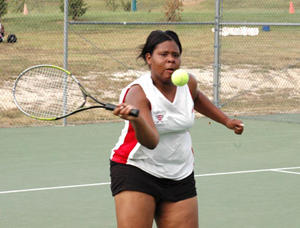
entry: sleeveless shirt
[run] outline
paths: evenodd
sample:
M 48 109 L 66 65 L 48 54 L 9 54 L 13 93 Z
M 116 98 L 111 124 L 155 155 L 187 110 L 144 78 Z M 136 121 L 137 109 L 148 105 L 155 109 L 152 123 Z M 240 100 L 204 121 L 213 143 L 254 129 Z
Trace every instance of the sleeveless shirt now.
M 146 73 L 122 90 L 120 97 L 120 103 L 124 102 L 127 93 L 131 86 L 136 84 L 140 85 L 151 105 L 151 112 L 154 123 L 158 131 L 160 137 L 158 145 L 153 149 L 149 149 L 141 145 L 136 139 L 134 129 L 128 120 L 125 120 L 125 125 L 117 143 L 112 150 L 110 160 L 125 164 L 129 164 L 137 167 L 150 174 L 159 178 L 164 178 L 176 180 L 180 180 L 188 176 L 193 172 L 194 166 L 194 158 L 191 138 L 189 130 L 194 123 L 194 103 L 188 85 L 181 86 L 176 88 L 176 94 L 172 103 L 154 86 L 150 73 Z

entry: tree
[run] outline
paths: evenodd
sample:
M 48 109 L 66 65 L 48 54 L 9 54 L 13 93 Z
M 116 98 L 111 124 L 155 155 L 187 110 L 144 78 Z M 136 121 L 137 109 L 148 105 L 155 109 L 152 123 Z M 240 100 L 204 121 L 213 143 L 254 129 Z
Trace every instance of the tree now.
M 75 20 L 85 14 L 87 9 L 88 8 L 86 2 L 85 4 L 84 0 L 69 0 L 69 5 L 68 10 L 69 16 L 71 16 L 73 20 Z M 61 0 L 60 8 L 63 13 L 64 11 L 64 0 Z
M 10 5 L 13 9 L 13 12 L 18 12 L 16 13 L 22 12 L 25 1 L 26 0 L 11 0 Z
M 112 11 L 116 11 L 119 7 L 122 7 L 124 11 L 131 11 L 131 0 L 104 0 L 105 2 L 106 7 L 110 10 Z
M 183 4 L 182 0 L 165 0 L 165 7 L 164 5 L 165 11 L 165 16 L 168 22 L 169 21 L 180 21 L 181 19 L 181 13 L 183 10 Z
M 126 1 L 122 0 L 121 0 L 121 4 L 124 11 L 131 11 L 131 1 L 130 1 L 126 0 L 128 1 L 124 0 Z
M 117 11 L 115 10 L 119 7 L 119 3 L 118 5 L 117 0 L 105 0 L 106 7 L 111 10 L 113 11 Z
M 0 18 L 7 13 L 7 8 L 8 4 L 6 0 L 0 0 Z

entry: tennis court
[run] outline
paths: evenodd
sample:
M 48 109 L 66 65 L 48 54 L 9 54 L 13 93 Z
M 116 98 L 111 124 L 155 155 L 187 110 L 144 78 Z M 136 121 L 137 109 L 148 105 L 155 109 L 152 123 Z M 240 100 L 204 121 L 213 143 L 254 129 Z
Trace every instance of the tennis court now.
M 110 150 L 116 141 L 123 126 L 122 122 L 62 127 L 8 128 L 0 128 L 1 157 L 0 162 L 0 227 L 6 228 L 69 227 L 75 228 L 80 227 L 116 227 L 113 199 L 110 193 L 109 180 L 109 160 Z M 300 197 L 299 193 L 300 181 L 300 124 L 293 122 L 281 122 L 244 119 L 245 125 L 245 133 L 241 136 L 236 135 L 219 125 L 204 118 L 196 119 L 195 126 L 191 129 L 195 154 L 195 168 L 199 205 L 200 227 L 211 228 L 251 228 L 281 227 L 298 228 L 300 223 Z

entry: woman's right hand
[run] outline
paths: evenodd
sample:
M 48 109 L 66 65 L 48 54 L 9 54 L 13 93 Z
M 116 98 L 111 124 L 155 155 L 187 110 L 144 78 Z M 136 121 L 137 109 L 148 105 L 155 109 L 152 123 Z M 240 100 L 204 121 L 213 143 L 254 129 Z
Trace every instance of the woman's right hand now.
M 133 107 L 135 106 L 126 103 L 122 103 L 117 105 L 116 106 L 116 107 L 113 112 L 114 115 L 118 116 L 123 119 L 127 120 L 131 120 L 133 121 L 139 117 L 136 117 L 132 115 L 130 115 L 130 111 L 137 108 Z

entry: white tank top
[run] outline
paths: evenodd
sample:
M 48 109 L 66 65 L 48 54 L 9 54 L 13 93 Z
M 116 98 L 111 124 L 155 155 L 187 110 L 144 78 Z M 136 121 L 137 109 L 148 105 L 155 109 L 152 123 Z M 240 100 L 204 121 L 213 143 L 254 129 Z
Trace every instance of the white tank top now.
M 151 111 L 153 120 L 160 136 L 159 142 L 156 148 L 151 150 L 141 145 L 136 139 L 134 130 L 130 122 L 126 120 L 124 127 L 117 143 L 113 149 L 111 155 L 111 160 L 116 162 L 133 165 L 159 178 L 166 178 L 176 180 L 180 180 L 190 175 L 194 168 L 194 160 L 191 137 L 189 131 L 194 123 L 194 103 L 188 85 L 177 87 L 176 95 L 173 102 L 169 101 L 153 84 L 150 73 L 142 76 L 123 89 L 120 98 L 120 102 L 124 101 L 127 93 L 131 86 L 137 84 L 141 86 L 145 94 L 151 105 Z

